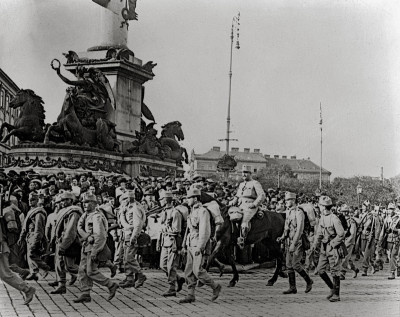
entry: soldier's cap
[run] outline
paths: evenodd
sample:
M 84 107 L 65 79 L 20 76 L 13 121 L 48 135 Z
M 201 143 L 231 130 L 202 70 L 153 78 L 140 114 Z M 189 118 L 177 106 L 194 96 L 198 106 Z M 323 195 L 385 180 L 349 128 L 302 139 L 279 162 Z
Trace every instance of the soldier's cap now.
M 200 181 L 204 178 L 199 174 L 197 173 L 193 175 L 192 180 L 195 181 Z
M 247 166 L 243 165 L 242 168 L 242 173 L 251 173 L 249 174 L 253 173 L 251 171 Z
M 162 191 L 160 194 L 159 200 L 161 200 L 165 198 L 173 198 L 173 195 L 171 191 Z
M 84 203 L 91 202 L 97 203 L 98 202 L 97 199 L 96 195 L 92 194 L 88 194 L 86 195 L 85 196 L 85 197 L 83 201 Z
M 363 203 L 363 205 L 367 207 L 370 206 L 370 201 L 369 200 L 365 200 Z
M 34 198 L 38 199 L 38 195 L 39 196 L 37 191 L 33 191 L 29 193 L 29 199 Z
M 296 194 L 291 192 L 286 192 L 285 195 L 285 200 L 296 199 Z
M 196 196 L 200 196 L 201 195 L 201 191 L 199 189 L 192 187 L 188 190 L 187 195 L 186 197 L 189 198 Z
M 64 191 L 60 196 L 60 200 L 71 199 L 71 200 L 75 200 L 76 197 L 75 194 L 69 191 Z
M 323 206 L 332 206 L 333 204 L 331 198 L 327 196 L 321 196 L 319 199 L 319 204 Z
M 29 182 L 34 183 L 38 184 L 41 188 L 42 185 L 42 182 L 38 179 L 33 179 Z
M 395 205 L 393 203 L 389 203 L 387 209 L 395 209 Z
M 343 204 L 340 209 L 340 211 L 345 212 L 349 212 L 350 210 L 349 206 L 347 204 Z

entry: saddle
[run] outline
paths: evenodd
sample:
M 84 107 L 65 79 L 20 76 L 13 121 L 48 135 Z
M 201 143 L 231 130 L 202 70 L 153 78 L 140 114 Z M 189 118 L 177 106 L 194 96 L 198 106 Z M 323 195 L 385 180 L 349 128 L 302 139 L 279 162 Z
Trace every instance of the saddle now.
M 228 214 L 231 222 L 236 223 L 241 221 L 243 217 L 243 210 L 236 206 L 233 206 L 228 209 Z M 263 219 L 264 217 L 264 213 L 259 207 L 256 213 L 253 217 L 251 221 L 252 222 L 257 220 L 255 219 Z

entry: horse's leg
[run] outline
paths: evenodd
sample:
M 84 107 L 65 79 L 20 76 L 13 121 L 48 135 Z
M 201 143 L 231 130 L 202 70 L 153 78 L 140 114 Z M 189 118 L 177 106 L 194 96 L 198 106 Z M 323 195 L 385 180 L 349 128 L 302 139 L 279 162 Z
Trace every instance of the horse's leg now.
M 276 281 L 277 281 L 278 275 L 280 275 L 282 271 L 283 254 L 282 253 L 279 243 L 275 242 L 271 245 L 272 250 L 271 250 L 274 255 L 275 255 L 276 259 L 276 266 L 275 271 L 272 277 L 268 281 L 267 286 L 273 286 Z
M 0 137 L 2 137 L 3 136 L 4 128 L 8 130 L 9 132 L 15 129 L 16 128 L 12 125 L 6 122 L 3 122 L 0 129 Z M 0 143 L 4 143 L 7 142 L 10 137 L 11 136 L 7 135 L 0 141 Z
M 11 137 L 12 136 L 16 134 L 18 131 L 19 133 L 18 129 L 12 129 L 11 132 L 10 132 L 5 136 L 4 137 L 0 142 L 1 143 L 6 143 Z M 9 129 L 8 131 L 10 131 Z M 8 130 L 8 127 L 7 128 Z
M 229 282 L 228 287 L 234 287 L 239 280 L 239 275 L 237 270 L 235 261 L 233 255 L 233 247 L 232 245 L 229 249 L 227 256 L 228 261 L 232 268 L 233 273 L 233 277 L 231 281 Z
M 220 276 L 221 278 L 224 272 L 225 266 L 223 263 L 222 263 L 216 258 L 215 257 L 214 261 L 216 264 L 220 272 Z
M 206 266 L 206 270 L 208 271 L 211 264 L 214 260 L 217 253 L 218 253 L 222 246 L 222 243 L 220 239 L 219 242 L 218 240 L 214 249 L 208 258 L 207 264 Z

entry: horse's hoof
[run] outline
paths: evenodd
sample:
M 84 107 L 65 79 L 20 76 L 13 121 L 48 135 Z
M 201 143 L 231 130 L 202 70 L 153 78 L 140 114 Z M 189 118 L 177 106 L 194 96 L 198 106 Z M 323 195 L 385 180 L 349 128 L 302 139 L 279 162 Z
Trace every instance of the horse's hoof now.
M 219 270 L 220 270 L 220 275 L 218 276 L 222 277 L 224 272 L 225 266 L 226 265 L 222 265 Z

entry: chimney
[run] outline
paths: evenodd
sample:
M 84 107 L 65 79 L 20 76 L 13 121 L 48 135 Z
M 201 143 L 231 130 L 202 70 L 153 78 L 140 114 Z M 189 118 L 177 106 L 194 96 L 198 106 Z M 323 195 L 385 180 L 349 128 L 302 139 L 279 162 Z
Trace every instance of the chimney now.
M 239 148 L 233 147 L 231 149 L 232 152 L 238 152 L 239 150 Z
M 263 156 L 266 158 L 270 158 L 270 156 L 271 155 L 267 154 Z
M 287 156 L 282 156 L 283 159 L 287 159 Z
M 250 153 L 250 148 L 244 148 L 244 153 Z
M 274 155 L 274 158 L 279 158 L 279 155 Z
M 220 147 L 218 146 L 214 146 L 212 149 L 212 151 L 216 151 L 219 152 L 220 151 Z
M 260 153 L 260 149 L 254 149 L 254 153 Z
M 296 156 L 291 156 L 291 159 L 296 159 Z

